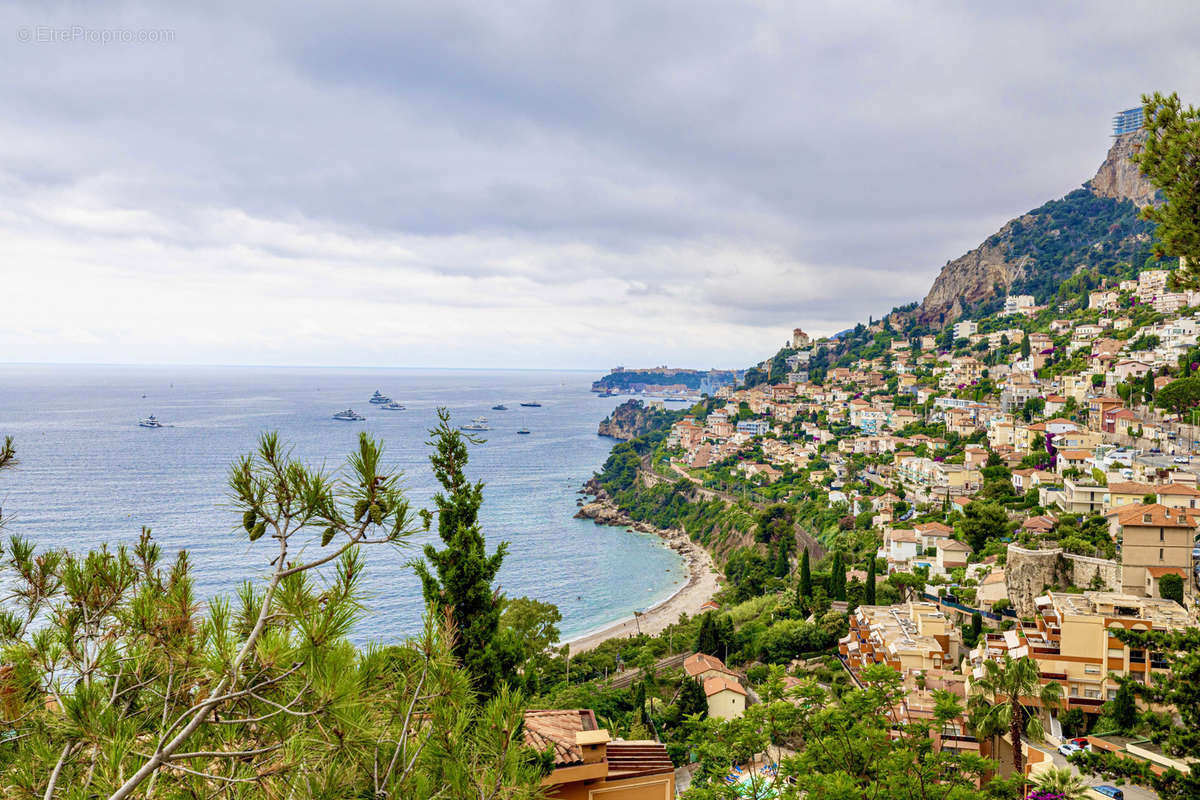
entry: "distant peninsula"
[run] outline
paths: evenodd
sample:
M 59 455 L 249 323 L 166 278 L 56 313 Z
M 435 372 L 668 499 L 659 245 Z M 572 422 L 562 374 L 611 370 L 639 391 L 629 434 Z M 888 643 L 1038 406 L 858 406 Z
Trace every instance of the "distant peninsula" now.
M 743 378 L 740 370 L 699 370 L 661 366 L 649 368 L 629 369 L 618 365 L 607 375 L 592 384 L 591 391 L 600 393 L 609 392 L 619 393 L 664 392 L 690 392 L 714 393 L 719 387 L 736 385 Z

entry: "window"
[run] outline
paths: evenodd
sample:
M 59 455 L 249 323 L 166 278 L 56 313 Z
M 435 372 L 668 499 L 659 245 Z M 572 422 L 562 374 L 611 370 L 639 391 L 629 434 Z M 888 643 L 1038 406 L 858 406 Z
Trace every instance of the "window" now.
M 1160 529 L 1160 541 L 1165 541 L 1165 529 Z
M 1160 548 L 1159 553 L 1159 559 L 1160 561 L 1164 560 L 1164 548 Z
M 1101 670 L 1099 665 L 1091 664 L 1087 664 L 1085 667 L 1085 674 L 1099 674 Z

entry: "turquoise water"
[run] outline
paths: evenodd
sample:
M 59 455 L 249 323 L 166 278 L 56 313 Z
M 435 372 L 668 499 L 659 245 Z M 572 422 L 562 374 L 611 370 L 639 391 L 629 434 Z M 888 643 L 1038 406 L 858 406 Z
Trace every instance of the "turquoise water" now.
M 604 462 L 613 441 L 596 436 L 596 425 L 620 399 L 595 397 L 587 390 L 595 375 L 585 372 L 69 366 L 1 365 L 0 370 L 0 434 L 15 436 L 20 464 L 0 475 L 0 500 L 8 533 L 19 533 L 43 545 L 81 550 L 107 543 L 134 542 L 142 525 L 148 526 L 169 555 L 184 547 L 191 552 L 198 595 L 208 598 L 260 573 L 269 547 L 249 544 L 234 532 L 241 521 L 226 500 L 226 475 L 232 460 L 252 449 L 261 431 L 276 430 L 307 463 L 339 467 L 362 429 L 384 441 L 386 460 L 404 471 L 406 486 L 416 507 L 427 507 L 434 488 L 425 445 L 438 405 L 449 408 L 457 425 L 483 414 L 491 420 L 485 443 L 472 447 L 469 477 L 486 483 L 482 520 L 489 547 L 508 539 L 511 550 L 498 578 L 504 593 L 556 603 L 563 613 L 563 640 L 608 624 L 669 596 L 687 580 L 683 561 L 656 537 L 574 520 L 578 487 Z M 423 608 L 418 582 L 408 564 L 431 534 L 404 551 L 367 548 L 368 613 L 355 638 L 389 641 L 418 628 Z M 386 412 L 366 402 L 376 388 L 407 406 L 407 411 Z M 368 417 L 363 423 L 338 422 L 330 415 L 349 406 Z M 153 413 L 169 428 L 141 429 L 136 420 Z M 521 408 L 520 401 L 541 401 L 542 408 Z M 522 425 L 532 430 L 529 436 L 515 434 Z M 502 402 L 509 411 L 491 411 Z

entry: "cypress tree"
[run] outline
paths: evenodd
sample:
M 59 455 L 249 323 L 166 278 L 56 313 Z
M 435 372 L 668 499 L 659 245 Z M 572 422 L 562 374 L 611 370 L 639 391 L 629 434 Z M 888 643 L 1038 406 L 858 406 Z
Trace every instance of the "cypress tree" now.
M 864 604 L 869 605 L 876 605 L 876 559 L 873 554 L 869 556 L 864 600 Z
M 777 552 L 773 567 L 773 576 L 782 578 L 787 576 L 789 570 L 788 551 L 786 540 L 782 539 L 778 543 Z
M 702 616 L 695 646 L 696 651 L 710 655 L 716 655 L 719 648 L 717 641 L 717 632 L 715 626 L 715 620 L 712 611 L 706 613 Z
M 638 719 L 641 724 L 646 725 L 648 720 L 645 708 L 646 702 L 646 690 L 644 682 L 639 682 L 635 692 L 634 705 L 637 707 Z
M 679 706 L 681 714 L 685 716 L 699 714 L 702 718 L 707 716 L 708 709 L 707 698 L 699 681 L 685 676 L 680 689 Z
M 832 600 L 845 600 L 845 570 L 840 551 L 836 551 L 833 557 L 829 582 L 829 595 Z
M 810 567 L 810 557 L 808 548 L 806 547 L 801 558 L 800 567 L 800 576 L 798 586 L 798 596 L 802 598 L 807 599 L 812 597 L 812 583 Z
M 454 634 L 453 654 L 471 676 L 474 689 L 484 697 L 492 697 L 515 673 L 516 654 L 508 652 L 496 642 L 503 597 L 493 590 L 492 583 L 507 553 L 507 542 L 501 543 L 490 556 L 477 517 L 482 501 L 483 482 L 469 483 L 463 471 L 468 461 L 467 440 L 449 424 L 449 413 L 444 409 L 438 409 L 439 425 L 430 432 L 432 440 L 426 444 L 433 448 L 430 459 L 435 477 L 444 489 L 434 497 L 438 518 L 438 535 L 446 547 L 439 551 L 431 544 L 424 546 L 425 561 L 416 561 L 413 566 L 422 583 L 424 599 L 437 618 L 452 626 Z
M 1021 345 L 1021 358 L 1028 358 L 1031 353 L 1031 346 L 1028 333 L 1027 331 L 1023 337 Z

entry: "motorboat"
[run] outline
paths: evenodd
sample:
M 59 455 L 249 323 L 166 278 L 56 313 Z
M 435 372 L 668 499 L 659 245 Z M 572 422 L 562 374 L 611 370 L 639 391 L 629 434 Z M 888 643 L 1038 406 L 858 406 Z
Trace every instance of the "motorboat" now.
M 379 390 L 377 389 L 369 400 L 370 404 L 383 405 L 393 402 L 391 398 L 382 394 Z
M 471 423 L 460 426 L 460 430 L 467 431 L 487 431 L 491 428 L 485 423 L 473 422 Z
M 492 410 L 504 411 L 508 410 L 506 406 L 502 404 L 499 404 L 492 407 Z
M 518 436 L 519 435 L 528 435 L 532 432 L 528 429 L 523 427 L 517 431 Z
M 394 401 L 389 401 L 389 402 L 381 406 L 381 410 L 398 411 L 406 410 L 404 405 Z
M 146 418 L 139 420 L 138 425 L 142 427 L 151 428 L 162 428 L 163 426 L 159 420 L 153 415 L 151 415 Z
M 522 402 L 519 404 L 523 407 L 541 407 L 541 403 L 534 401 L 530 401 L 528 402 Z
M 346 409 L 346 410 L 335 413 L 332 418 L 339 421 L 363 421 L 367 418 L 351 409 Z

